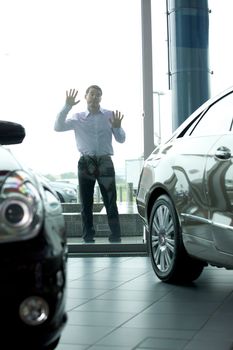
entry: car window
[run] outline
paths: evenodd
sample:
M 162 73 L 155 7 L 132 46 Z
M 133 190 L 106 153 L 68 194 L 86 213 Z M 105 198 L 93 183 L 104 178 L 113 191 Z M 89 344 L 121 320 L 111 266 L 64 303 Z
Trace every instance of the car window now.
M 193 133 L 192 132 L 204 113 L 203 111 L 198 115 L 197 115 L 187 127 L 183 130 L 182 131 L 179 135 L 178 137 L 189 136 Z
M 232 127 L 233 113 L 233 95 L 232 93 L 219 100 L 211 106 L 199 121 L 194 128 L 191 134 L 193 136 L 202 136 L 209 135 L 222 134 L 226 133 L 230 131 Z

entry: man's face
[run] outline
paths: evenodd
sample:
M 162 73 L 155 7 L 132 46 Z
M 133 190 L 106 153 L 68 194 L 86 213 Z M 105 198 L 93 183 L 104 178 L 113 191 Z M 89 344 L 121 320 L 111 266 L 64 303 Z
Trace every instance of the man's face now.
M 91 88 L 87 94 L 85 96 L 87 103 L 88 107 L 92 109 L 99 109 L 99 107 L 101 99 L 101 93 L 98 89 L 92 88 Z

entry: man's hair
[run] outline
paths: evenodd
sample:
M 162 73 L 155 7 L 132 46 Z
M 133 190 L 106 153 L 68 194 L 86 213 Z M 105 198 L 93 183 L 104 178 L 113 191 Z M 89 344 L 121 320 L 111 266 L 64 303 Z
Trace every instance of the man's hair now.
M 91 88 L 92 90 L 92 88 L 98 90 L 101 94 L 102 96 L 102 89 L 97 85 L 93 85 L 89 86 L 86 90 L 86 96 L 89 92 Z

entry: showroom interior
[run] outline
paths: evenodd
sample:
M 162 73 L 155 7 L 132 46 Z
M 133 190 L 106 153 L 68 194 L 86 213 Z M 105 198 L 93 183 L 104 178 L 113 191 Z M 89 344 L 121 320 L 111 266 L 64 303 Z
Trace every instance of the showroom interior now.
M 122 123 L 126 133 L 126 143 L 121 145 L 115 144 L 113 160 L 116 170 L 118 207 L 122 232 L 121 243 L 108 243 L 109 229 L 105 210 L 98 185 L 95 189 L 94 206 L 95 243 L 85 244 L 82 240 L 82 228 L 80 200 L 78 194 L 76 203 L 61 203 L 63 217 L 65 221 L 68 253 L 66 282 L 67 286 L 66 301 L 67 322 L 63 330 L 56 349 L 61 350 L 233 350 L 233 271 L 207 265 L 197 281 L 184 284 L 165 283 L 157 278 L 152 268 L 147 244 L 146 231 L 137 209 L 137 188 L 143 164 L 159 144 L 167 140 L 182 122 L 207 100 L 232 85 L 232 69 L 233 53 L 231 46 L 233 0 L 20 0 L 10 0 L 3 6 L 7 15 L 2 16 L 2 48 L 0 52 L 2 84 L 1 90 L 2 102 L 0 110 L 5 119 L 18 122 L 25 126 L 26 136 L 21 146 L 9 146 L 21 161 L 39 173 L 57 181 L 66 179 L 77 185 L 77 164 L 79 156 L 71 133 L 55 133 L 53 125 L 57 114 L 64 104 L 66 89 L 78 89 L 79 106 L 75 107 L 78 111 L 85 106 L 85 88 L 93 83 L 103 87 L 103 106 L 123 111 L 124 117 Z
M 128 196 L 131 203 L 128 208 L 135 217 L 134 221 L 127 222 L 127 213 L 122 205 L 122 222 L 126 231 L 132 224 L 140 235 L 123 239 L 123 243 L 110 245 L 104 238 L 97 239 L 98 244 L 85 246 L 75 243 L 69 245 L 70 253 L 69 266 L 70 272 L 68 298 L 68 307 L 70 319 L 62 337 L 58 350 L 85 349 L 115 350 L 152 349 L 191 350 L 222 349 L 229 350 L 233 348 L 232 329 L 232 291 L 232 272 L 211 267 L 207 267 L 198 281 L 186 286 L 162 284 L 153 277 L 147 254 L 144 230 L 137 218 L 135 199 L 129 191 Z M 211 81 L 213 73 L 208 60 L 208 22 L 211 16 L 211 2 L 202 1 L 201 11 L 205 11 L 206 19 L 196 25 L 196 30 L 203 26 L 204 37 L 199 38 L 201 48 L 195 57 L 203 56 L 202 68 L 196 66 L 197 62 L 191 60 L 194 66 L 178 67 L 179 62 L 173 62 L 171 70 L 171 62 L 167 61 L 169 73 L 166 77 L 168 86 L 176 86 L 177 90 L 171 90 L 169 95 L 173 117 L 173 128 L 180 124 L 185 115 L 189 114 L 211 95 Z M 143 157 L 147 157 L 154 147 L 162 128 L 159 104 L 166 97 L 161 89 L 154 89 L 152 53 L 153 57 L 160 54 L 152 46 L 153 25 L 150 20 L 154 2 L 141 0 L 142 28 L 142 88 L 144 134 L 143 143 Z M 183 65 L 190 54 L 187 49 L 183 50 L 175 47 L 176 38 L 170 33 L 171 55 L 179 55 Z M 191 12 L 198 1 L 168 1 L 170 6 L 184 6 L 186 15 L 190 4 Z M 180 90 L 186 96 L 192 91 L 193 98 L 181 106 L 178 105 Z M 180 21 L 176 34 L 180 35 L 186 22 Z M 194 94 L 201 80 L 201 92 Z M 102 221 L 102 217 L 96 221 L 100 226 L 107 223 Z M 175 18 L 170 18 L 170 26 L 175 26 Z M 190 75 L 193 79 L 188 85 L 186 77 Z M 178 79 L 179 74 L 184 78 Z M 154 130 L 157 126 L 156 136 Z M 150 116 L 156 115 L 155 119 Z

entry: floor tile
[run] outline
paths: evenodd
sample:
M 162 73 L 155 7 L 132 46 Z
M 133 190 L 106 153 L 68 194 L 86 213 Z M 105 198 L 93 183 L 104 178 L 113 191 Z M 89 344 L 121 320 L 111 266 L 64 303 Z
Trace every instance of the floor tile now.
M 159 314 L 141 313 L 136 316 L 128 322 L 124 324 L 124 327 L 146 328 L 169 329 L 178 330 L 182 329 L 187 330 L 199 330 L 207 321 L 210 315 L 195 315 L 189 314 L 191 315 L 177 314 Z
M 187 314 L 192 315 L 201 314 L 210 315 L 217 310 L 220 304 L 219 302 L 202 302 L 196 303 L 195 300 L 191 302 L 183 302 L 179 300 L 174 303 L 173 301 L 168 302 L 160 301 L 157 302 L 152 305 L 145 310 L 144 313 L 165 314 Z
M 145 291 L 118 289 L 120 288 L 115 288 L 115 289 L 108 292 L 106 292 L 101 295 L 97 297 L 98 299 L 111 300 L 116 300 L 143 301 L 148 301 L 153 302 L 160 299 L 164 294 L 162 291 L 147 291 L 147 293 L 143 292 Z
M 89 346 L 85 345 L 71 344 L 67 344 L 61 343 L 57 346 L 56 350 L 84 350 L 89 349 Z
M 140 344 L 148 338 L 155 338 L 153 337 L 167 339 L 185 340 L 188 344 L 188 341 L 192 339 L 195 334 L 195 330 L 189 331 L 191 330 L 179 330 L 157 329 L 135 328 L 132 329 L 130 328 L 119 328 L 112 332 L 97 343 L 104 346 L 108 345 L 109 346 L 116 346 L 114 345 L 120 346 L 131 347 L 131 349 L 135 349 L 135 348 L 140 346 Z
M 110 312 L 115 312 L 119 313 L 123 312 L 127 312 L 136 314 L 141 312 L 143 310 L 150 306 L 152 302 L 150 301 L 140 301 L 118 300 L 108 300 L 94 299 L 96 300 L 91 300 L 88 302 L 82 305 L 78 306 L 77 310 L 82 311 L 96 311 L 103 312 L 101 311 Z
M 162 338 L 148 337 L 139 344 L 139 346 L 137 346 L 137 349 L 158 349 L 175 350 L 179 350 L 184 349 L 185 345 L 187 344 L 187 340 L 177 339 L 168 339 Z
M 94 311 L 88 312 L 73 311 L 68 313 L 68 324 L 74 325 L 93 326 L 101 326 L 114 327 L 118 327 L 130 319 L 135 315 L 133 314 L 121 312 L 114 313 L 106 312 L 92 312 Z
M 88 299 L 84 299 L 72 298 L 67 298 L 66 306 L 66 310 L 69 311 L 70 311 L 79 306 L 80 305 L 81 305 L 88 301 Z
M 209 340 L 200 341 L 196 340 L 192 340 L 189 344 L 188 343 L 184 349 L 185 350 L 210 350 L 231 350 L 233 349 L 231 340 L 230 342 L 224 339 L 214 340 L 209 339 Z
M 156 277 L 148 257 L 125 256 L 119 257 L 89 257 L 68 258 L 67 301 L 66 307 L 68 314 L 68 321 L 56 350 L 141 350 L 147 349 L 160 350 L 233 350 L 233 272 L 208 266 L 194 283 L 182 286 L 163 283 Z
M 71 298 L 80 299 L 91 299 L 103 294 L 104 293 L 106 292 L 106 289 L 87 288 L 86 289 L 76 288 L 68 288 L 67 293 L 67 297 L 73 299 Z
M 67 344 L 90 345 L 91 345 L 95 343 L 99 340 L 106 336 L 113 331 L 113 328 L 109 327 L 99 327 L 101 326 L 96 327 L 88 326 L 88 327 L 76 325 L 70 325 L 68 324 L 64 330 L 61 339 L 61 343 Z

